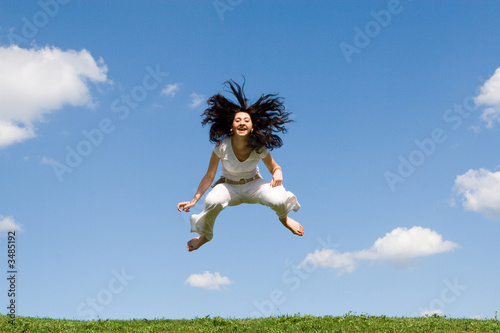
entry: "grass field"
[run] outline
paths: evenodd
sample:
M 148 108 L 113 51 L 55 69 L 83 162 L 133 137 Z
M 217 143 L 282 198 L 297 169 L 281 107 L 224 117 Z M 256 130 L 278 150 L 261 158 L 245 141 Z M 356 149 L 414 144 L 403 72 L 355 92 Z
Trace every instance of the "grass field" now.
M 393 318 L 381 316 L 355 315 L 347 314 L 343 316 L 331 316 L 317 317 L 305 315 L 287 315 L 276 317 L 253 319 L 235 319 L 216 317 L 210 317 L 187 320 L 176 320 L 162 319 L 148 320 L 144 319 L 128 320 L 105 320 L 83 321 L 39 318 L 17 317 L 14 324 L 9 323 L 11 317 L 5 316 L 0 316 L 0 332 L 122 332 L 260 332 L 455 332 L 500 332 L 500 323 L 496 318 L 484 320 L 470 319 L 456 319 L 436 316 L 420 318 Z

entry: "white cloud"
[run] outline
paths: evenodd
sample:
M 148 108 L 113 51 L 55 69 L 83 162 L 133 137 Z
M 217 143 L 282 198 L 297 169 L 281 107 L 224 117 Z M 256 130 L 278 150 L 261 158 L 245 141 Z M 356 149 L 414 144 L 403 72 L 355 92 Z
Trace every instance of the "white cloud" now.
M 205 100 L 205 96 L 204 95 L 200 95 L 193 92 L 190 96 L 191 98 L 191 104 L 188 106 L 191 108 L 195 108 L 202 104 Z
M 449 206 L 452 208 L 456 208 L 457 206 L 455 198 L 450 198 L 448 201 Z
M 451 251 L 459 246 L 451 241 L 444 241 L 441 235 L 434 231 L 427 228 L 417 226 L 410 229 L 404 228 L 397 228 L 383 237 L 377 239 L 372 247 L 366 250 L 341 253 L 335 250 L 327 249 L 318 250 L 313 253 L 308 254 L 299 266 L 308 264 L 320 267 L 325 267 L 337 269 L 339 274 L 353 272 L 357 265 L 357 261 L 362 260 L 367 260 L 373 262 L 384 262 L 400 268 L 413 266 L 415 258 Z
M 164 94 L 168 96 L 173 97 L 179 92 L 180 88 L 180 83 L 176 83 L 174 84 L 167 84 L 163 90 L 162 88 L 161 94 Z
M 496 70 L 492 77 L 487 80 L 480 89 L 480 93 L 478 97 L 476 97 L 476 102 L 479 104 L 500 105 L 500 67 L 496 69 Z
M 483 111 L 481 118 L 483 120 L 487 123 L 486 127 L 491 128 L 495 121 L 500 122 L 500 67 L 496 69 L 496 70 L 492 77 L 487 80 L 483 85 L 480 90 L 479 95 L 475 99 L 476 104 L 480 106 L 482 105 L 487 107 Z
M 492 128 L 494 124 L 495 121 L 500 121 L 500 109 L 494 108 L 486 108 L 482 113 L 480 117 L 481 119 L 487 123 L 486 126 L 488 128 Z
M 43 156 L 41 159 L 41 163 L 44 164 L 46 164 L 53 165 L 51 164 L 55 162 L 54 159 L 47 157 Z
M 226 276 L 222 276 L 216 271 L 215 274 L 208 272 L 210 271 L 206 271 L 202 274 L 193 274 L 189 276 L 185 283 L 189 283 L 191 286 L 211 290 L 220 290 L 220 286 L 228 285 L 234 283 Z
M 308 264 L 322 268 L 330 268 L 337 269 L 340 274 L 353 272 L 356 267 L 356 262 L 355 253 L 345 252 L 347 253 L 341 253 L 334 249 L 326 249 L 324 248 L 320 250 L 317 250 L 313 253 L 309 253 L 303 261 L 298 266 L 303 266 Z
M 438 316 L 443 316 L 445 315 L 443 311 L 440 309 L 436 309 L 434 310 L 426 310 L 419 313 L 419 314 L 421 317 L 437 315 Z
M 16 124 L 10 121 L 4 121 L 0 119 L 0 148 L 7 146 L 14 143 L 23 141 L 27 139 L 32 138 L 36 136 L 33 127 L 31 123 L 22 125 Z M 0 111 L 0 118 L 1 116 L 1 109 Z
M 0 232 L 17 231 L 21 231 L 21 225 L 15 222 L 14 218 L 10 216 L 8 217 L 2 218 L 4 217 L 0 216 Z
M 377 239 L 374 244 L 369 250 L 361 251 L 357 252 L 357 258 L 362 259 L 385 261 L 396 264 L 403 263 L 410 263 L 415 258 L 427 256 L 450 251 L 456 248 L 458 244 L 448 241 L 444 241 L 441 235 L 434 231 L 427 228 L 417 226 L 408 230 L 407 228 L 395 228 L 392 232 L 388 233 L 382 238 Z
M 470 126 L 469 128 L 475 133 L 480 133 L 481 131 L 481 127 L 476 125 L 474 126 Z
M 102 60 L 96 61 L 87 50 L 76 51 L 72 50 L 65 51 L 52 47 L 26 49 L 13 45 L 8 47 L 0 46 L 0 148 L 35 137 L 35 122 L 43 120 L 44 115 L 60 109 L 65 105 L 94 107 L 94 103 L 89 90 L 88 81 L 95 83 L 107 81 L 106 75 L 107 69 Z
M 462 205 L 467 210 L 482 214 L 484 217 L 495 220 L 500 220 L 500 172 L 494 172 L 484 169 L 474 170 L 470 169 L 465 174 L 457 176 L 455 181 L 454 192 L 462 198 Z

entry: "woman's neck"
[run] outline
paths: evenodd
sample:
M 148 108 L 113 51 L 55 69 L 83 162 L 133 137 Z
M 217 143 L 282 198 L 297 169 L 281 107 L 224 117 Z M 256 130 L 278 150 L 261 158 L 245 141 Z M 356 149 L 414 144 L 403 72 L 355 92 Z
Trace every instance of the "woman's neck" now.
M 232 136 L 231 137 L 231 142 L 233 147 L 238 150 L 241 151 L 245 150 L 249 148 L 248 143 L 248 137 L 241 137 L 234 135 Z

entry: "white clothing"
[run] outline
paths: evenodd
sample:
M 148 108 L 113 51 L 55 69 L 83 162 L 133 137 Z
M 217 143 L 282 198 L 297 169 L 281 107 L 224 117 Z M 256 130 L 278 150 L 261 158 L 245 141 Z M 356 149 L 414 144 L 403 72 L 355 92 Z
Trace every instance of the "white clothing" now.
M 221 183 L 217 185 L 208 193 L 206 197 L 203 211 L 199 214 L 193 214 L 190 218 L 191 228 L 191 232 L 196 232 L 205 236 L 207 240 L 211 240 L 213 236 L 213 229 L 216 218 L 221 211 L 228 206 L 234 206 L 244 203 L 254 204 L 258 203 L 269 207 L 275 211 L 279 218 L 285 217 L 291 210 L 298 211 L 300 207 L 296 197 L 292 192 L 286 191 L 282 185 L 273 188 L 265 179 L 260 178 L 241 185 L 236 185 L 225 183 Z M 242 178 L 250 178 L 258 173 L 258 169 L 257 165 L 261 157 L 267 156 L 268 152 L 265 148 L 259 153 L 253 151 L 248 159 L 243 162 L 238 161 L 232 148 L 230 137 L 223 140 L 220 145 L 216 146 L 214 149 L 215 154 L 222 159 L 222 175 L 232 180 L 239 180 Z
M 227 137 L 220 142 L 220 144 L 216 145 L 213 150 L 216 155 L 221 159 L 222 169 L 221 175 L 228 179 L 235 180 L 239 180 L 242 178 L 250 178 L 256 175 L 259 171 L 257 164 L 258 164 L 259 160 L 267 156 L 269 152 L 264 146 L 258 151 L 253 150 L 248 158 L 244 161 L 240 162 L 235 155 L 231 141 L 231 137 Z

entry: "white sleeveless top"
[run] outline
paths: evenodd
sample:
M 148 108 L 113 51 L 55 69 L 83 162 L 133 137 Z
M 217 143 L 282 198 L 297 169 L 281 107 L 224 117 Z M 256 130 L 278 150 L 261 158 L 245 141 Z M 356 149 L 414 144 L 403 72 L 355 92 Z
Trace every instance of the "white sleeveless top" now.
M 259 160 L 267 156 L 269 152 L 266 147 L 259 148 L 259 152 L 253 150 L 248 158 L 244 162 L 240 162 L 237 158 L 234 152 L 231 141 L 231 137 L 227 137 L 214 147 L 213 152 L 221 159 L 222 169 L 222 176 L 235 181 L 239 180 L 242 178 L 250 178 L 254 176 L 259 172 L 258 165 Z

